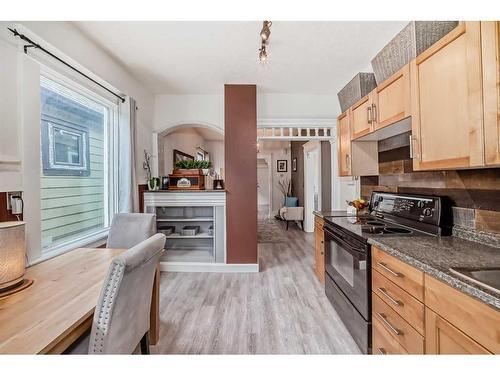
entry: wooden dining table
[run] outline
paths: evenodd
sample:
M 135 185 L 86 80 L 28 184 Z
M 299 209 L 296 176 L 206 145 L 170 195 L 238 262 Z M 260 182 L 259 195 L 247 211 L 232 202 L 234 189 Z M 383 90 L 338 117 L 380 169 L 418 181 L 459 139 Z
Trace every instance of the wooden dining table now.
M 80 248 L 27 268 L 25 278 L 33 280 L 33 284 L 19 292 L 0 299 L 0 354 L 61 354 L 73 343 L 90 330 L 94 313 L 102 285 L 113 257 L 125 251 L 125 249 Z M 158 342 L 159 319 L 159 269 L 157 267 L 152 295 L 150 319 L 150 344 L 154 346 Z

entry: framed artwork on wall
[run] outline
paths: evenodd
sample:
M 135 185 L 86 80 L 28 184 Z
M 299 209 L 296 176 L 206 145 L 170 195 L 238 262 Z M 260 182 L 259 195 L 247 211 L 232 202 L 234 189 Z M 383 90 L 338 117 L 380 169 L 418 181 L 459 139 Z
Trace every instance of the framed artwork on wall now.
M 277 172 L 282 173 L 286 173 L 287 171 L 287 160 L 277 160 Z
M 292 171 L 295 172 L 297 171 L 297 158 L 295 158 L 297 157 L 293 158 L 292 163 Z

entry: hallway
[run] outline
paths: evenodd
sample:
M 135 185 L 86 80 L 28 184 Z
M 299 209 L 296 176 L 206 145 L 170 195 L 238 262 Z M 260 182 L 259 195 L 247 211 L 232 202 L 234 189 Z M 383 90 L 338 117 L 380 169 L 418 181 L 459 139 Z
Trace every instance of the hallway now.
M 160 342 L 152 351 L 161 354 L 344 354 L 359 353 L 358 348 L 324 294 L 323 287 L 313 273 L 313 234 L 304 233 L 295 225 L 290 225 L 289 232 L 285 231 L 285 224 L 271 219 L 268 223 L 260 223 L 261 228 L 271 224 L 276 234 L 258 243 L 260 272 L 244 274 L 218 273 L 162 273 L 160 310 L 161 314 Z

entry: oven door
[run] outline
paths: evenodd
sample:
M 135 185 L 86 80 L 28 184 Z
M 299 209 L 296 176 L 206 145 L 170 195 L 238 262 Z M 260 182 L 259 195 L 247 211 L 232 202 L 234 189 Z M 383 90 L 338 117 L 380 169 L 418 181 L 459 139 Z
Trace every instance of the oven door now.
M 366 321 L 370 321 L 369 291 L 370 289 L 370 277 L 371 277 L 368 245 L 354 238 L 350 238 L 343 233 L 335 231 L 335 229 L 324 226 L 325 242 L 325 271 L 332 279 L 338 287 L 354 306 Z

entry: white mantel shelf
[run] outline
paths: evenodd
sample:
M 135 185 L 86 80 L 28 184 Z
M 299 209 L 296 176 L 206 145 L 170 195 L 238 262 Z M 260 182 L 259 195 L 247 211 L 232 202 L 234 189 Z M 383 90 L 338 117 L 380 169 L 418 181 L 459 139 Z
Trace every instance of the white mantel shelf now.
M 174 206 L 207 206 L 205 205 L 214 206 L 225 206 L 226 200 L 226 195 L 224 190 L 187 190 L 183 191 L 173 190 L 159 190 L 155 191 L 144 191 L 144 206 L 159 206 L 163 205 Z

